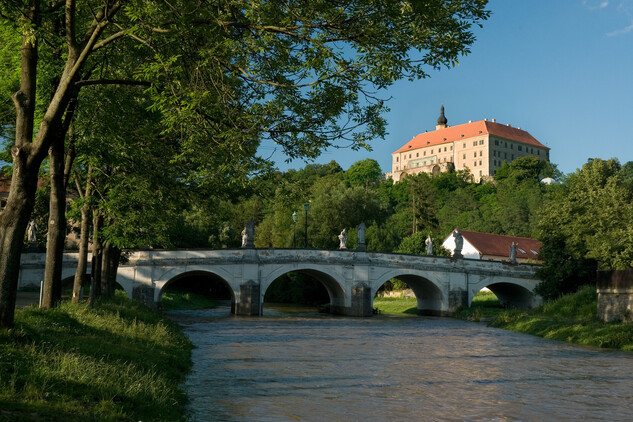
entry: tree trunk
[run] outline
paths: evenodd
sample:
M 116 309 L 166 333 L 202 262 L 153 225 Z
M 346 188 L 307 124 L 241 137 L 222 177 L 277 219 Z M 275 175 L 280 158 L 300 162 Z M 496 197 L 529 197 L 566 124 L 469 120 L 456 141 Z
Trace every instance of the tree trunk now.
M 77 268 L 74 280 L 72 300 L 73 303 L 78 303 L 80 298 L 80 290 L 86 278 L 89 239 L 90 217 L 90 207 L 89 202 L 91 194 L 91 184 L 92 166 L 88 170 L 88 174 L 85 193 L 83 197 L 84 202 L 81 209 L 81 224 L 80 235 L 79 252 Z M 78 192 L 81 192 L 81 188 L 77 182 Z
M 91 285 L 92 290 L 91 293 L 91 298 L 99 298 L 102 293 L 101 286 L 102 264 L 102 243 L 99 232 L 101 230 L 102 218 L 98 211 L 99 210 L 93 210 L 93 240 L 92 263 L 92 269 L 91 273 L 93 282 Z
M 62 289 L 62 264 L 66 233 L 66 190 L 64 184 L 64 135 L 59 132 L 50 149 L 50 162 L 49 169 L 51 184 L 51 188 L 49 212 L 50 213 L 48 227 L 46 261 L 44 281 L 44 291 L 42 301 L 42 309 L 48 309 L 55 306 L 61 301 Z
M 15 147 L 11 150 L 13 154 L 13 171 L 10 191 L 5 210 L 0 213 L 0 276 L 0 328 L 12 328 L 14 321 L 14 313 L 19 276 L 20 259 L 26 230 L 34 205 L 35 194 L 39 165 L 35 168 L 28 165 L 25 160 L 27 153 L 20 148 Z
M 103 269 L 102 276 L 103 295 L 109 297 L 113 296 L 114 292 L 114 288 L 116 281 L 116 276 L 121 254 L 121 250 L 110 243 L 110 242 L 106 242 L 103 249 L 103 258 L 102 265 Z
M 12 97 L 16 111 L 15 146 L 11 149 L 13 161 L 13 171 L 10 191 L 5 209 L 0 215 L 0 328 L 13 328 L 15 305 L 19 278 L 20 257 L 27 225 L 33 210 L 39 167 L 45 156 L 34 150 L 32 145 L 37 76 L 38 50 L 38 40 L 26 29 L 22 39 L 21 56 L 21 74 L 20 89 Z M 35 1 L 25 11 L 29 19 L 35 24 L 39 23 L 40 18 L 39 1 Z

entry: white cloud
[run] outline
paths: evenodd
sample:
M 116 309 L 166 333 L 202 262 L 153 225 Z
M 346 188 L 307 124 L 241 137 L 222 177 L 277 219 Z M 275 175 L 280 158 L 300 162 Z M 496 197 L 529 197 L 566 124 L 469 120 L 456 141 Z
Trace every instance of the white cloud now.
M 590 10 L 604 9 L 605 8 L 609 5 L 609 1 L 608 0 L 598 1 L 592 1 L 584 0 L 582 3 L 583 6 Z
M 607 33 L 606 36 L 609 37 L 616 36 L 628 33 L 632 31 L 633 31 L 633 22 L 631 22 L 631 24 L 623 28 L 622 29 Z

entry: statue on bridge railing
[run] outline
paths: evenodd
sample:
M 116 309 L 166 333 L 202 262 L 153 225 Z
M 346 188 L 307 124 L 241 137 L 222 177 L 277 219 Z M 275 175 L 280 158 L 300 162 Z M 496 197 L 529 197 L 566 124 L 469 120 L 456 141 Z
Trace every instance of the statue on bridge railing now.
M 346 229 L 343 229 L 341 233 L 338 236 L 339 242 L 340 240 L 339 249 L 347 249 L 346 245 L 347 239 L 347 234 Z
M 31 220 L 33 221 L 30 221 L 27 227 L 27 238 L 29 246 L 28 251 L 31 252 L 37 252 L 37 233 L 38 227 L 35 221 Z
M 455 248 L 453 254 L 453 258 L 463 258 L 462 252 L 463 246 L 463 238 L 462 234 L 460 230 L 456 228 L 453 232 L 453 236 L 455 240 Z
M 242 232 L 242 248 L 255 248 L 254 242 L 254 238 L 255 224 L 253 220 L 249 220 L 246 224 L 245 228 Z
M 28 243 L 36 243 L 37 239 L 36 235 L 37 233 L 38 227 L 35 221 L 31 220 L 33 221 L 30 221 L 27 228 L 28 234 Z
M 356 227 L 357 231 L 357 235 L 358 243 L 357 250 L 360 251 L 364 251 L 366 250 L 365 239 L 365 234 L 366 226 L 364 222 L 362 222 Z
M 517 262 L 516 257 L 517 259 L 517 244 L 514 242 L 512 242 L 510 246 L 510 251 L 509 262 L 511 263 L 515 263 Z
M 432 256 L 433 254 L 433 241 L 430 235 L 429 235 L 425 241 L 426 249 L 426 255 L 428 256 Z

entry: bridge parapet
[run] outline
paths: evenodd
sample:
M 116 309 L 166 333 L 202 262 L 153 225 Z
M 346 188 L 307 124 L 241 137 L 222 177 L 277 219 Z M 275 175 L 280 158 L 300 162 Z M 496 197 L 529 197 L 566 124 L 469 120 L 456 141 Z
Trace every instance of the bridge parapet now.
M 391 278 L 399 278 L 412 287 L 418 299 L 418 311 L 431 315 L 449 315 L 460 306 L 469 306 L 475 294 L 484 287 L 489 287 L 505 304 L 530 307 L 538 304 L 538 298 L 532 293 L 538 281 L 534 277 L 539 265 L 415 255 L 339 250 L 281 249 L 250 249 L 190 250 L 154 250 L 128 251 L 119 268 L 117 280 L 130 297 L 141 298 L 150 305 L 160 304 L 162 291 L 170 282 L 188 274 L 201 273 L 211 274 L 226 281 L 232 291 L 235 312 L 251 315 L 261 315 L 264 296 L 271 283 L 288 272 L 303 272 L 318 280 L 326 287 L 331 299 L 330 307 L 334 312 L 350 315 L 366 315 L 370 313 L 376 291 Z M 45 254 L 23 254 L 20 280 L 26 278 L 32 281 L 21 282 L 21 286 L 39 284 L 45 264 Z M 65 276 L 72 275 L 77 261 L 78 253 L 66 253 L 64 257 Z

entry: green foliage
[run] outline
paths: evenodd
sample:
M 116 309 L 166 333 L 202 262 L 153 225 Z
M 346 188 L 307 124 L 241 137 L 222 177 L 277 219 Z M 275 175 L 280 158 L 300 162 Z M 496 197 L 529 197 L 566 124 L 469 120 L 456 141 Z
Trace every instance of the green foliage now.
M 492 326 L 509 329 L 520 332 L 557 340 L 607 348 L 614 348 L 633 352 L 633 324 L 628 323 L 605 323 L 596 318 L 597 296 L 595 286 L 584 286 L 575 293 L 566 295 L 555 301 L 547 303 L 533 311 L 503 311 L 491 324 Z
M 175 310 L 207 309 L 218 307 L 218 301 L 209 299 L 202 295 L 189 292 L 184 292 L 168 290 L 163 293 L 161 299 L 162 309 L 166 311 Z
M 351 185 L 357 185 L 366 186 L 371 183 L 376 183 L 380 180 L 382 173 L 381 169 L 377 161 L 373 159 L 364 159 L 366 160 L 359 161 L 351 165 L 349 169 L 345 173 L 345 180 Z
M 17 310 L 15 330 L 0 332 L 0 417 L 12 420 L 65 420 L 72 421 L 97 420 L 184 420 L 185 393 L 178 388 L 191 364 L 190 357 L 191 344 L 175 325 L 144 306 L 120 296 L 98 303 L 90 310 L 85 304 L 77 305 L 64 302 L 60 307 L 45 312 L 33 307 Z
M 270 303 L 288 303 L 312 306 L 318 306 L 330 303 L 330 298 L 324 286 L 318 281 L 304 274 L 292 272 L 285 275 L 277 279 L 270 285 L 265 294 L 264 301 Z
M 415 297 L 411 298 L 406 298 L 384 297 L 383 298 L 375 297 L 373 303 L 374 308 L 378 309 L 379 313 L 383 314 L 405 316 L 418 314 L 417 304 L 417 300 Z

